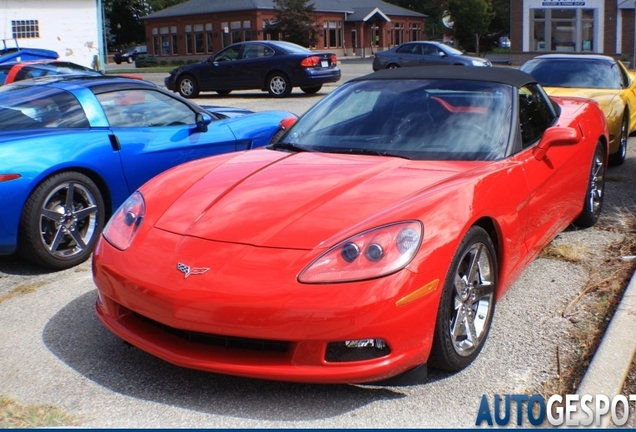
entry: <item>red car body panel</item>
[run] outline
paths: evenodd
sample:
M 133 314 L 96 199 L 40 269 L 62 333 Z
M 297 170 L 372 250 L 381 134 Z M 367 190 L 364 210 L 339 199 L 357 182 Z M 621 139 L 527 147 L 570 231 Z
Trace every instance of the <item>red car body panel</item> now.
M 389 157 L 314 153 L 290 153 L 261 149 L 198 160 L 163 173 L 139 189 L 148 203 L 145 218 L 131 247 L 122 252 L 101 238 L 93 259 L 94 280 L 99 288 L 98 316 L 111 331 L 143 350 L 178 365 L 214 372 L 266 379 L 327 383 L 368 382 L 386 379 L 426 362 L 430 353 L 441 289 L 454 254 L 463 235 L 476 223 L 494 229 L 499 263 L 499 287 L 496 297 L 501 297 L 544 246 L 577 217 L 582 210 L 594 148 L 599 140 L 608 140 L 602 112 L 591 102 L 580 99 L 557 99 L 562 111 L 557 125 L 581 130 L 582 140 L 576 145 L 551 146 L 544 161 L 536 158 L 537 145 L 504 160 L 491 162 L 415 161 Z M 422 246 L 409 266 L 388 276 L 356 282 L 324 284 L 300 284 L 297 276 L 316 258 L 337 243 L 353 235 L 381 225 L 406 220 L 421 220 L 424 227 Z M 329 342 L 381 337 L 392 348 L 389 355 L 371 360 L 337 363 L 324 361 L 324 352 Z M 288 352 L 261 352 L 191 343 L 162 326 L 197 333 L 290 343 Z M 187 276 L 175 269 L 180 261 L 194 268 L 210 268 L 204 274 Z M 404 304 L 399 301 L 423 288 L 426 294 Z

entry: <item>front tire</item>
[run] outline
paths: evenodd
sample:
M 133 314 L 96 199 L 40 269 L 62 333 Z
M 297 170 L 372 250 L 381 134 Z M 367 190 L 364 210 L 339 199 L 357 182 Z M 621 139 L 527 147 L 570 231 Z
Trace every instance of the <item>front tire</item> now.
M 590 172 L 587 191 L 584 202 L 583 210 L 576 220 L 574 221 L 574 225 L 583 228 L 587 228 L 595 225 L 599 218 L 601 213 L 604 196 L 604 190 L 606 169 L 605 156 L 605 149 L 601 142 L 597 142 Z
M 88 259 L 103 228 L 105 217 L 105 205 L 99 189 L 91 179 L 81 173 L 73 172 L 63 172 L 50 177 L 37 187 L 29 197 L 24 207 L 20 223 L 18 252 L 24 258 L 40 265 L 57 270 L 70 268 Z
M 274 97 L 280 98 L 290 96 L 292 89 L 291 84 L 289 79 L 284 73 L 280 72 L 273 72 L 267 79 L 267 89 L 270 95 Z
M 199 88 L 195 78 L 189 75 L 179 78 L 177 86 L 178 91 L 181 96 L 187 98 L 196 98 L 199 94 Z
M 619 141 L 619 146 L 618 151 L 610 156 L 610 163 L 615 166 L 621 165 L 625 162 L 626 158 L 628 142 L 629 134 L 629 113 L 625 110 L 621 124 L 620 134 Z
M 478 226 L 472 226 L 461 242 L 449 268 L 442 292 L 436 323 L 433 346 L 429 363 L 433 367 L 452 372 L 460 371 L 472 363 L 483 347 L 491 326 L 495 305 L 495 296 L 498 284 L 498 268 L 494 246 L 490 237 L 484 229 Z

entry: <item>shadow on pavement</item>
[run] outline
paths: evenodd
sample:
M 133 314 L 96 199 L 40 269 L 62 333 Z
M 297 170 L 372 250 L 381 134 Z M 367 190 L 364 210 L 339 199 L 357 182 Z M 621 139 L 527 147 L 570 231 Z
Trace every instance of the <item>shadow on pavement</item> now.
M 74 300 L 52 317 L 43 332 L 43 340 L 47 348 L 62 361 L 82 375 L 103 387 L 126 396 L 212 414 L 259 420 L 282 421 L 296 421 L 320 419 L 338 416 L 374 402 L 404 398 L 404 394 L 389 388 L 347 385 L 309 385 L 268 381 L 226 376 L 176 367 L 125 343 L 106 329 L 97 318 L 94 307 L 97 291 L 92 291 Z

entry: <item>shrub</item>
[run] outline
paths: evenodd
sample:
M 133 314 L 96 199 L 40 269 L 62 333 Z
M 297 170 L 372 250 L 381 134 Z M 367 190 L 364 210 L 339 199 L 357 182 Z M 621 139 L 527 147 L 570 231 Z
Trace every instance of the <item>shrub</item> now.
M 135 63 L 136 67 L 138 68 L 151 67 L 158 66 L 158 61 L 156 57 L 152 55 L 146 54 L 145 55 L 141 55 L 137 56 Z

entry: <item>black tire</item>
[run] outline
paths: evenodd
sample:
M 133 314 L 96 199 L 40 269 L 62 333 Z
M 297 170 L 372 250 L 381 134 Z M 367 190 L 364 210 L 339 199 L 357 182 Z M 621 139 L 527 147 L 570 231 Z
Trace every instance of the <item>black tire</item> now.
M 472 363 L 483 347 L 491 326 L 495 305 L 495 299 L 498 283 L 498 268 L 495 249 L 490 237 L 484 229 L 474 225 L 469 230 L 461 242 L 449 268 L 442 292 L 436 323 L 433 346 L 429 363 L 432 367 L 453 372 L 460 371 Z
M 39 185 L 29 197 L 24 207 L 20 222 L 18 252 L 21 256 L 37 264 L 57 270 L 70 268 L 88 259 L 103 228 L 105 217 L 105 205 L 99 189 L 91 179 L 81 173 L 73 172 L 64 172 L 52 176 Z
M 584 201 L 583 210 L 574 222 L 574 225 L 583 228 L 587 228 L 595 225 L 599 218 L 601 213 L 604 196 L 605 176 L 607 168 L 605 161 L 605 150 L 602 142 L 597 142 L 592 162 L 591 167 L 587 190 Z
M 621 127 L 619 139 L 619 146 L 618 151 L 610 156 L 610 164 L 614 166 L 622 165 L 626 159 L 627 150 L 629 134 L 629 113 L 625 110 L 621 123 Z
M 388 65 L 387 65 L 386 69 L 396 69 L 401 67 L 398 64 L 392 63 Z
M 199 94 L 199 89 L 198 84 L 196 80 L 192 75 L 186 75 L 179 78 L 177 85 L 178 93 L 182 96 L 186 98 L 196 98 Z
M 292 90 L 291 84 L 289 79 L 285 73 L 279 72 L 274 72 L 268 76 L 266 88 L 271 96 L 279 98 L 286 97 L 290 95 Z
M 322 87 L 322 85 L 315 85 L 317 86 L 305 87 L 300 87 L 303 92 L 307 94 L 314 94 L 320 91 Z
M 115 60 L 115 63 L 119 65 L 120 64 L 122 63 L 121 60 Z
M 231 92 L 231 90 L 216 90 L 216 93 L 221 96 L 226 96 L 230 94 Z

